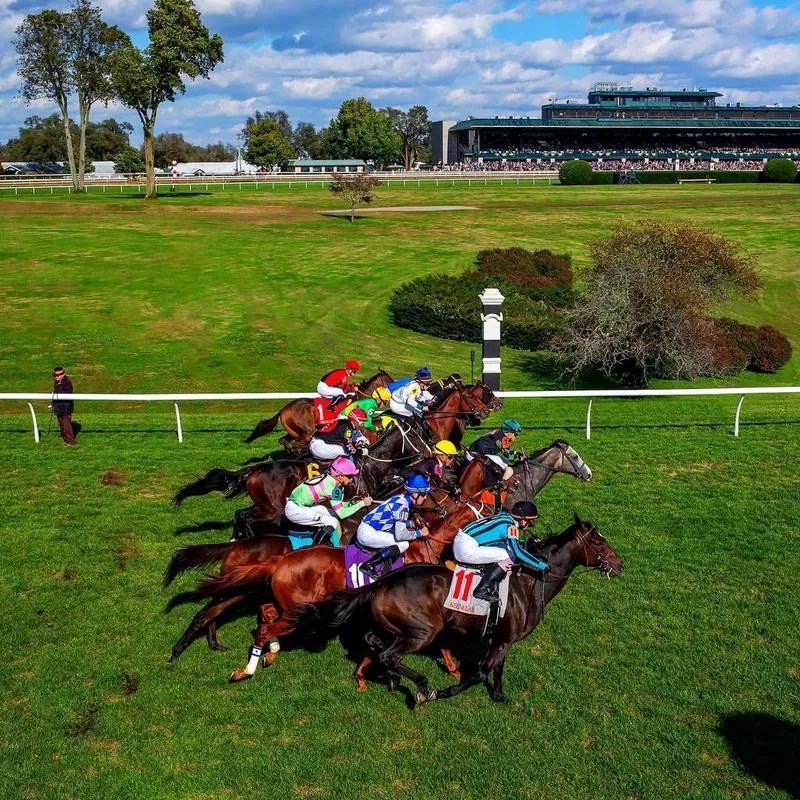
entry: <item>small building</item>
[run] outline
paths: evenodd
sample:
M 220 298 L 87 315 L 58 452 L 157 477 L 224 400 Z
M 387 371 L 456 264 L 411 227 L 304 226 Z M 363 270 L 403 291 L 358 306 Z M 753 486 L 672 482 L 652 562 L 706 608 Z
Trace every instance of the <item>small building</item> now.
M 359 159 L 325 160 L 308 159 L 295 159 L 288 162 L 286 171 L 296 173 L 358 173 L 365 172 L 367 168 L 366 161 Z

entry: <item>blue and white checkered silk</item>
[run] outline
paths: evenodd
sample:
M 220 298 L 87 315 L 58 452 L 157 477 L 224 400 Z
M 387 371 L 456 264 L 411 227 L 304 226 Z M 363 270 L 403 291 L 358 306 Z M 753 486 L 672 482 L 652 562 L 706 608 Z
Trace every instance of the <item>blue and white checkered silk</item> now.
M 365 515 L 363 522 L 377 531 L 386 532 L 392 532 L 397 521 L 407 522 L 409 515 L 410 500 L 407 495 L 399 494 L 390 498 Z

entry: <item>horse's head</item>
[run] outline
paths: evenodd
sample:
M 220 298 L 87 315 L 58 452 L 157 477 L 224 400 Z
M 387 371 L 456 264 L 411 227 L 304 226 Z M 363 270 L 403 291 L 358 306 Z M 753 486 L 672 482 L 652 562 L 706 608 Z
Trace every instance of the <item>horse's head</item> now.
M 561 455 L 560 462 L 557 470 L 569 474 L 582 481 L 589 481 L 592 477 L 592 471 L 573 447 L 568 442 L 561 440 L 556 440 L 550 448 L 557 448 Z
M 581 519 L 578 514 L 575 514 L 572 529 L 572 538 L 576 545 L 576 555 L 579 563 L 587 567 L 595 569 L 610 578 L 619 576 L 623 570 L 623 564 L 621 558 L 611 547 L 603 535 L 589 522 Z
M 472 386 L 464 387 L 458 384 L 456 391 L 458 392 L 460 399 L 459 411 L 469 415 L 469 423 L 477 426 L 479 422 L 487 417 L 493 409 L 491 405 L 487 404 L 484 399 L 485 393 L 480 383 Z
M 480 389 L 480 398 L 483 404 L 492 411 L 497 411 L 502 409 L 502 400 L 496 396 L 491 388 L 482 381 L 480 380 L 476 382 L 475 387 Z

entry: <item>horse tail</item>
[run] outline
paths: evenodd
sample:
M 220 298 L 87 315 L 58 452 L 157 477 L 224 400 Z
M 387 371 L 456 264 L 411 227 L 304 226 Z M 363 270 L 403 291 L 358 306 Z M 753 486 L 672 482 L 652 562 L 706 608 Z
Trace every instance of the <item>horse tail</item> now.
M 269 433 L 275 429 L 279 421 L 281 411 L 278 411 L 275 415 L 268 419 L 259 422 L 253 431 L 248 437 L 244 439 L 244 443 L 250 443 L 256 439 Z
M 246 594 L 264 588 L 269 585 L 276 567 L 283 555 L 268 558 L 256 565 L 245 565 L 228 570 L 224 575 L 211 576 L 202 582 L 192 594 L 195 601 L 211 597 L 217 597 L 232 594 Z
M 377 584 L 371 584 L 356 590 L 344 590 L 336 592 L 329 598 L 319 603 L 302 605 L 296 608 L 290 615 L 294 625 L 298 630 L 302 629 L 309 634 L 318 633 L 328 630 L 341 628 L 347 624 L 358 610 L 371 602 Z
M 227 542 L 225 543 L 192 545 L 177 550 L 173 555 L 165 570 L 163 578 L 163 586 L 167 587 L 177 577 L 186 571 L 192 569 L 196 569 L 218 563 L 225 557 L 236 542 Z
M 185 499 L 192 496 L 201 496 L 215 491 L 224 493 L 226 498 L 230 499 L 242 493 L 246 487 L 247 479 L 255 467 L 249 466 L 241 470 L 231 471 L 218 468 L 212 469 L 203 477 L 183 487 L 177 492 L 172 501 L 173 505 L 180 506 Z

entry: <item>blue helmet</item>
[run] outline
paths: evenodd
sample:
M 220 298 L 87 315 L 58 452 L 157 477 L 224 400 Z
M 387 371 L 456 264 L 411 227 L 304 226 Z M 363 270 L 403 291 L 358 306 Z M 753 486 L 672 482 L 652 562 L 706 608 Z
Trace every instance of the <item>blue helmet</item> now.
M 426 494 L 430 492 L 432 487 L 427 479 L 423 475 L 415 474 L 410 477 L 405 483 L 404 488 L 407 493 L 417 493 Z
M 423 366 L 416 371 L 415 376 L 418 380 L 419 379 L 427 380 L 431 378 L 431 372 L 427 366 Z

